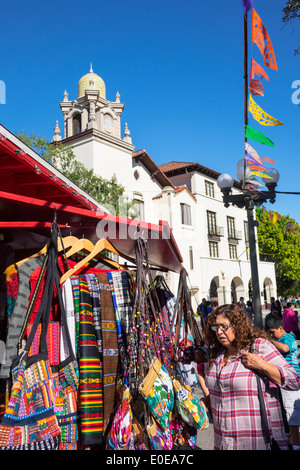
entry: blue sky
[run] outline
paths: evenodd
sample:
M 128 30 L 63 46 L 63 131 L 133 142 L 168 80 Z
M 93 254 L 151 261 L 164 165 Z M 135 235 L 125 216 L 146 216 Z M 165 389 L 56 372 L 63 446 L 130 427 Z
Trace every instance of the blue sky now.
M 77 82 L 88 71 L 91 60 L 94 72 L 102 77 L 106 85 L 107 99 L 114 101 L 117 90 L 126 106 L 122 118 L 122 130 L 127 121 L 136 150 L 145 149 L 158 165 L 172 160 L 197 162 L 222 173 L 229 173 L 236 178 L 235 169 L 237 161 L 243 157 L 244 138 L 243 67 L 243 25 L 242 0 L 234 0 L 211 2 L 200 0 L 175 1 L 165 0 L 139 1 L 135 0 L 85 3 L 74 0 L 63 0 L 59 3 L 18 0 L 14 2 L 3 2 L 1 8 L 1 58 L 0 79 L 6 83 L 6 104 L 0 104 L 0 122 L 13 133 L 23 130 L 28 134 L 33 131 L 51 140 L 56 119 L 63 129 L 63 120 L 59 105 L 66 89 L 70 99 L 77 99 Z M 276 55 L 278 72 L 264 67 L 269 76 L 269 82 L 264 81 L 264 97 L 254 97 L 257 103 L 267 112 L 284 123 L 284 127 L 262 127 L 250 116 L 248 123 L 266 135 L 276 144 L 273 148 L 251 142 L 261 156 L 267 156 L 276 162 L 275 168 L 281 173 L 278 191 L 299 191 L 300 158 L 299 139 L 300 107 L 292 103 L 292 83 L 300 78 L 300 56 L 294 56 L 292 51 L 300 45 L 300 21 L 284 27 L 281 19 L 286 0 L 254 0 L 254 6 L 269 33 Z M 300 196 L 278 194 L 276 204 L 265 206 L 300 221 Z M 249 56 L 264 65 L 257 47 L 249 42 Z

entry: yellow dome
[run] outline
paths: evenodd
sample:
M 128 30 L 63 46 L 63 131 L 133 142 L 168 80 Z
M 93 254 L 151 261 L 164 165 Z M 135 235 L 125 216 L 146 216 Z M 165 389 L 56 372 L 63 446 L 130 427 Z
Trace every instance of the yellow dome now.
M 99 91 L 100 92 L 100 96 L 106 99 L 106 88 L 103 79 L 93 72 L 92 67 L 91 68 L 90 72 L 85 75 L 79 80 L 78 85 L 78 98 L 84 96 L 86 90 L 90 88 L 90 81 L 93 80 L 94 84 L 94 89 Z

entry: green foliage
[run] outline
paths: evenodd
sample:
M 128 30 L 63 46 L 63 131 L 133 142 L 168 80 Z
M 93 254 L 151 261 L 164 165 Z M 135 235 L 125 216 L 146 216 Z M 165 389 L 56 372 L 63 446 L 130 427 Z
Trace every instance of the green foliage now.
M 100 176 L 96 175 L 93 169 L 89 170 L 80 162 L 75 157 L 72 147 L 66 147 L 59 143 L 56 145 L 49 142 L 45 137 L 37 136 L 34 132 L 27 136 L 23 130 L 17 137 L 34 150 L 63 174 L 71 181 L 79 187 L 91 197 L 100 203 L 114 215 L 120 215 L 130 218 L 134 218 L 137 216 L 135 203 L 126 196 L 125 189 L 122 185 L 117 184 L 113 177 L 109 180 L 105 179 Z
M 300 279 L 300 228 L 297 222 L 288 216 L 283 216 L 275 212 L 271 213 L 276 216 L 276 221 L 270 219 L 269 212 L 262 210 L 257 210 L 257 219 L 259 222 L 257 233 L 260 256 L 261 261 L 271 261 L 275 263 L 275 267 L 278 293 L 281 295 L 292 295 L 296 294 L 295 289 L 300 293 L 298 279 Z M 291 224 L 287 230 L 287 224 Z
M 282 9 L 284 16 L 283 14 L 282 21 L 285 23 L 290 23 L 295 19 L 299 19 L 300 17 L 300 0 L 288 0 L 285 7 Z M 299 54 L 300 50 L 300 48 L 296 49 L 295 48 L 294 55 L 295 55 Z

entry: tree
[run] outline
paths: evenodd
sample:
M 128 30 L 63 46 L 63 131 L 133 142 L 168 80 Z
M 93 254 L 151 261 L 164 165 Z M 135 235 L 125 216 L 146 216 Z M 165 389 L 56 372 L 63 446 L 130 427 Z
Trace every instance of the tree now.
M 292 23 L 292 20 L 299 18 L 300 18 L 300 0 L 288 0 L 285 7 L 282 10 L 284 14 L 282 20 L 285 24 L 290 23 Z M 295 49 L 294 53 L 295 55 L 299 54 L 300 50 L 300 48 L 296 49 Z
M 288 216 L 283 216 L 276 212 L 270 212 L 259 207 L 257 210 L 257 219 L 259 223 L 257 232 L 260 257 L 261 261 L 271 261 L 275 263 L 275 270 L 278 293 L 281 295 L 291 295 L 300 294 L 299 284 L 300 274 L 300 228 L 297 222 Z
M 66 147 L 59 143 L 58 145 L 51 143 L 44 137 L 38 136 L 33 132 L 28 137 L 23 130 L 17 137 L 34 150 L 75 184 L 115 215 L 122 215 L 132 219 L 137 217 L 135 202 L 127 197 L 125 193 L 125 188 L 121 185 L 117 184 L 113 177 L 109 180 L 105 179 L 100 176 L 96 175 L 93 169 L 89 170 L 80 162 L 75 157 L 72 147 Z

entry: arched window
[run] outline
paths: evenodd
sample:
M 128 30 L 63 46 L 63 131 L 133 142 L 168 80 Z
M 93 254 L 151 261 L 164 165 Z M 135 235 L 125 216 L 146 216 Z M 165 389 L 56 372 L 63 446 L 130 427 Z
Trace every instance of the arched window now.
M 81 132 L 81 115 L 82 114 L 78 113 L 73 116 L 73 135 L 77 134 Z

